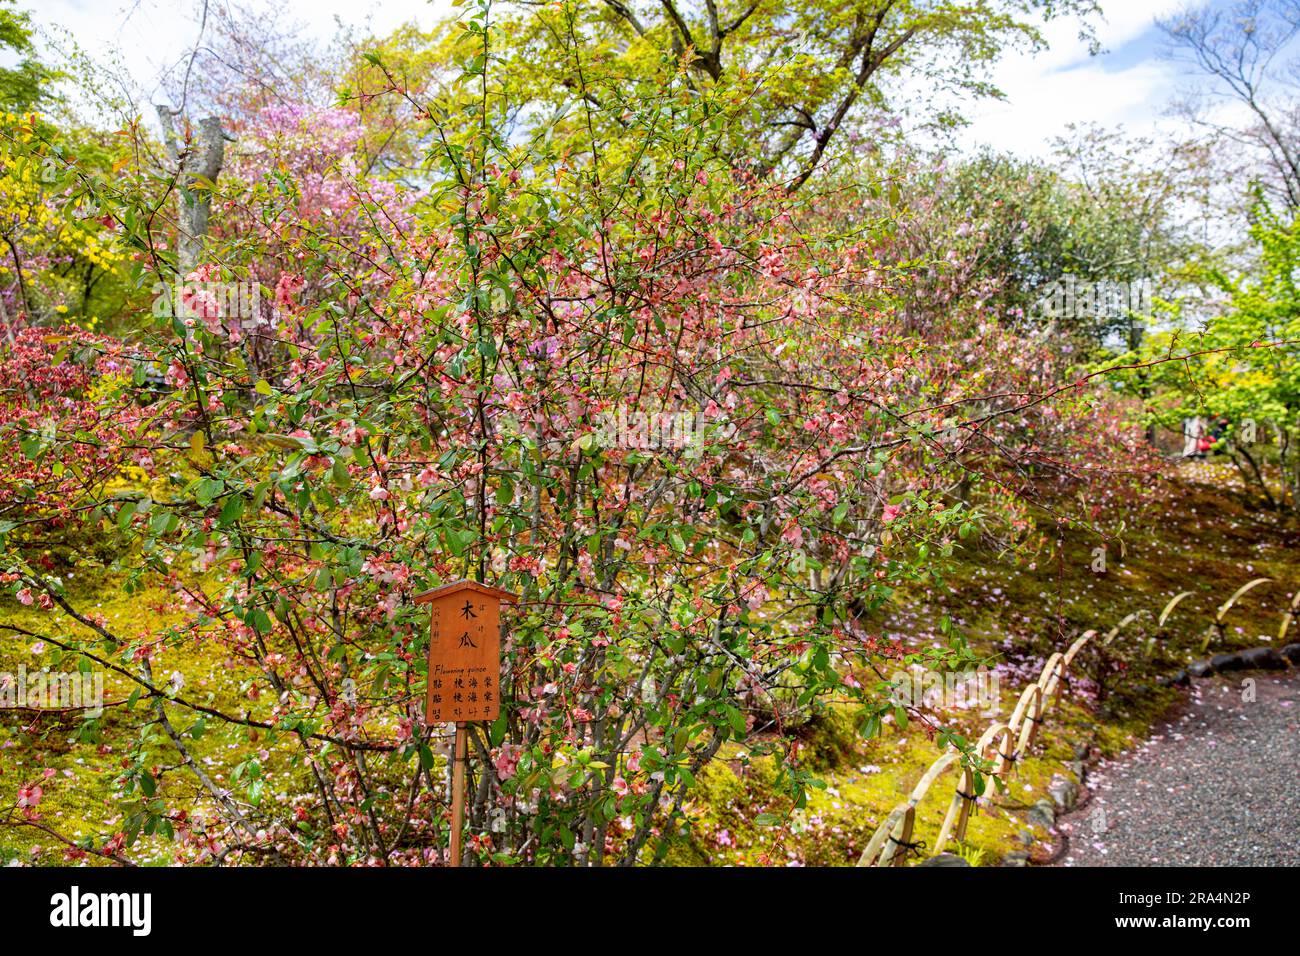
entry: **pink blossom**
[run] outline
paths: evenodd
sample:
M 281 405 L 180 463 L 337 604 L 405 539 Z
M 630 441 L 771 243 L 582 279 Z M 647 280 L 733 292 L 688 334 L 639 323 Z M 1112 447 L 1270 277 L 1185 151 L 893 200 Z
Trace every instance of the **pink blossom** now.
M 518 763 L 522 753 L 522 746 L 513 744 L 504 744 L 500 749 L 494 761 L 494 766 L 500 779 L 504 781 L 509 779 L 515 775 Z
M 293 305 L 295 296 L 305 287 L 305 279 L 300 275 L 289 273 L 282 273 L 277 282 L 275 290 L 275 302 L 278 307 L 285 308 Z

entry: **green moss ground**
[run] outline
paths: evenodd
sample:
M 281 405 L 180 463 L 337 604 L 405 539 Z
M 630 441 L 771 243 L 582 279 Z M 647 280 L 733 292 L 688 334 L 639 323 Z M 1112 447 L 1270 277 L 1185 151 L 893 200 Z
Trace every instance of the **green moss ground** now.
M 105 715 L 97 722 L 87 723 L 79 716 L 0 710 L 0 789 L 11 796 L 21 785 L 43 780 L 44 797 L 39 807 L 41 822 L 74 839 L 111 833 L 124 825 L 113 795 L 121 792 L 123 770 L 137 761 L 158 772 L 158 795 L 191 814 L 212 816 L 211 797 L 180 764 L 177 751 L 158 724 L 149 721 L 149 739 L 141 745 L 139 727 L 151 713 L 151 704 L 141 701 L 129 715 L 126 701 L 138 685 L 95 664 L 95 670 L 104 676 Z M 196 728 L 194 715 L 184 707 L 168 707 L 169 718 L 191 753 L 217 785 L 230 788 L 237 800 L 281 799 L 310 791 L 310 782 L 296 746 L 278 743 L 267 732 L 212 724 Z M 101 615 L 108 630 L 128 640 L 160 632 L 180 617 L 167 611 L 169 594 L 152 589 L 128 596 L 108 571 L 73 571 L 64 578 L 74 607 L 93 609 Z M 213 641 L 186 641 L 153 656 L 151 664 L 156 684 L 166 685 L 174 673 L 182 674 L 184 696 L 227 713 L 240 713 L 248 704 L 248 688 L 232 682 L 225 652 Z M 0 633 L 0 672 L 15 673 L 22 664 L 29 673 L 44 668 L 56 671 L 76 671 L 78 655 L 65 654 L 48 641 L 18 637 Z M 67 636 L 85 642 L 91 632 L 58 609 L 48 611 L 21 606 L 6 593 L 0 596 L 0 621 L 55 638 Z M 48 863 L 61 862 L 61 853 L 38 854 L 34 851 L 62 848 L 50 835 L 28 826 L 0 827 L 0 864 L 17 857 Z M 131 850 L 131 858 L 143 863 L 170 864 L 177 845 L 160 835 L 141 835 Z M 236 767 L 251 759 L 256 763 L 236 780 Z M 141 808 L 146 798 L 137 788 L 131 806 Z

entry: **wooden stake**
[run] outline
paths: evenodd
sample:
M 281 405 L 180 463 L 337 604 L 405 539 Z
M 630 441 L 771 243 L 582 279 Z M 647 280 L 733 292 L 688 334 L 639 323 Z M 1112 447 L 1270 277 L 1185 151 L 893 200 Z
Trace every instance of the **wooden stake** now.
M 461 865 L 462 845 L 462 836 L 465 796 L 465 783 L 467 756 L 467 723 L 458 721 L 455 729 L 453 766 L 452 771 L 452 807 L 450 865 L 457 868 Z

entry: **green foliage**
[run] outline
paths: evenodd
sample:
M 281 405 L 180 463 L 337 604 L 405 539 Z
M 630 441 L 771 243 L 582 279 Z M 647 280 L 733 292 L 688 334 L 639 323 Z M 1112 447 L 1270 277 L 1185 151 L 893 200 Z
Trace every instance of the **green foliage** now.
M 1233 454 L 1244 474 L 1274 507 L 1295 508 L 1300 490 L 1300 307 L 1296 273 L 1300 265 L 1300 220 L 1275 213 L 1262 201 L 1256 205 L 1250 232 L 1258 253 L 1253 265 L 1236 273 L 1203 268 L 1196 277 L 1221 296 L 1222 306 L 1202 325 L 1184 318 L 1184 300 L 1162 302 L 1162 330 L 1148 336 L 1143 348 L 1124 359 L 1143 367 L 1116 375 L 1119 386 L 1146 396 L 1145 411 L 1150 422 L 1181 431 L 1182 419 L 1200 415 L 1225 423 L 1218 449 Z M 1269 482 L 1264 466 L 1275 460 L 1281 481 Z
M 976 274 L 990 285 L 990 298 L 1000 314 L 1031 332 L 1067 337 L 1086 350 L 1126 351 L 1140 341 L 1146 316 L 1119 308 L 1058 315 L 1044 309 L 1041 299 L 1053 284 L 1068 276 L 1081 283 L 1148 284 L 1156 297 L 1185 280 L 1185 270 L 1206 256 L 1187 217 L 1197 213 L 1196 200 L 1204 193 L 1205 157 L 1197 144 L 1179 145 L 1156 162 L 1152 157 L 1166 153 L 1165 146 L 1146 140 L 1127 142 L 1089 127 L 1057 143 L 1056 161 L 1049 163 L 984 152 L 969 160 L 954 162 L 954 169 L 929 173 L 915 188 L 938 199 L 932 217 L 953 233 L 950 243 L 976 265 Z

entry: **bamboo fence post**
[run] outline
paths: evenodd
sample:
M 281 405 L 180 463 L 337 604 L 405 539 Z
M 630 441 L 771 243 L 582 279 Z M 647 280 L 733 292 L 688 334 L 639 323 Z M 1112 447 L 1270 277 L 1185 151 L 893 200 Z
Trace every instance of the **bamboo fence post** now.
M 1217 637 L 1221 641 L 1225 638 L 1226 634 L 1225 618 L 1228 613 L 1236 604 L 1241 597 L 1259 585 L 1273 581 L 1267 577 L 1262 577 L 1251 580 L 1241 587 L 1218 608 L 1212 625 L 1206 632 L 1205 638 L 1201 646 L 1202 652 L 1208 651 L 1212 638 Z
M 1056 652 L 1048 658 L 1037 682 L 1043 691 L 1042 711 L 1045 712 L 1048 706 L 1064 672 L 1062 664 L 1065 656 L 1060 652 Z
M 1284 613 L 1278 636 L 1279 645 L 1284 642 L 1290 626 L 1293 621 L 1300 606 L 1300 589 L 1298 589 L 1289 607 Z
M 989 727 L 984 736 L 989 738 L 989 742 L 997 741 L 996 753 L 998 758 L 991 776 L 1001 779 L 1005 777 L 1010 769 L 1014 766 L 1015 755 L 1013 748 L 1011 753 L 1006 752 L 1014 746 L 1014 733 L 1008 723 L 995 723 Z
M 905 808 L 900 827 L 901 832 L 897 838 L 891 835 L 881 856 L 880 867 L 903 867 L 906 862 L 906 852 L 898 852 L 900 848 L 906 849 L 910 847 L 915 817 L 915 808 L 909 803 Z
M 1063 669 L 1068 670 L 1078 652 L 1093 638 L 1096 636 L 1096 631 L 1090 629 L 1073 642 L 1065 654 L 1063 660 Z
M 969 820 L 975 810 L 977 797 L 974 791 L 974 775 L 969 768 L 964 768 L 933 849 L 936 854 L 942 851 L 950 836 L 959 843 L 964 841 Z M 987 749 L 997 741 L 998 764 L 990 774 L 991 778 L 1000 776 L 1008 765 L 1004 745 L 1009 738 L 1009 729 L 1005 723 L 995 723 L 987 729 L 976 744 L 975 753 L 981 759 L 988 759 Z
M 1168 603 L 1162 611 L 1157 621 L 1157 627 L 1162 628 L 1169 617 L 1178 604 L 1187 597 L 1192 595 L 1192 591 L 1183 591 L 1178 594 L 1172 599 Z
M 906 802 L 900 804 L 878 828 L 860 858 L 858 865 L 870 866 L 879 855 L 878 866 L 904 866 L 907 852 L 900 853 L 899 849 L 911 849 L 911 840 L 915 818 L 915 809 L 928 792 L 934 781 L 961 756 L 957 753 L 951 752 L 940 755 L 927 769 L 911 792 Z
M 1273 578 L 1261 577 L 1250 581 L 1237 590 L 1218 610 L 1215 621 L 1221 625 L 1227 614 L 1242 596 L 1261 584 L 1273 582 Z
M 1018 730 L 1018 740 L 1014 759 L 1018 759 L 1028 751 L 1036 736 L 1036 724 L 1041 719 L 1042 709 L 1042 688 L 1036 681 L 1025 688 L 1009 723 L 1014 733 Z
M 969 768 L 963 768 L 955 791 L 943 821 L 933 849 L 934 854 L 941 853 L 950 836 L 955 833 L 958 841 L 964 838 L 965 828 L 975 801 L 974 786 L 974 776 Z
M 1133 612 L 1127 615 L 1109 631 L 1105 637 L 1101 642 L 1103 646 L 1109 646 L 1114 640 L 1121 630 L 1133 621 L 1146 612 L 1145 609 Z
M 880 855 L 885 841 L 899 824 L 905 812 L 908 808 L 906 804 L 900 804 L 893 809 L 883 823 L 879 825 L 859 858 L 857 866 L 862 867 L 871 867 Z

